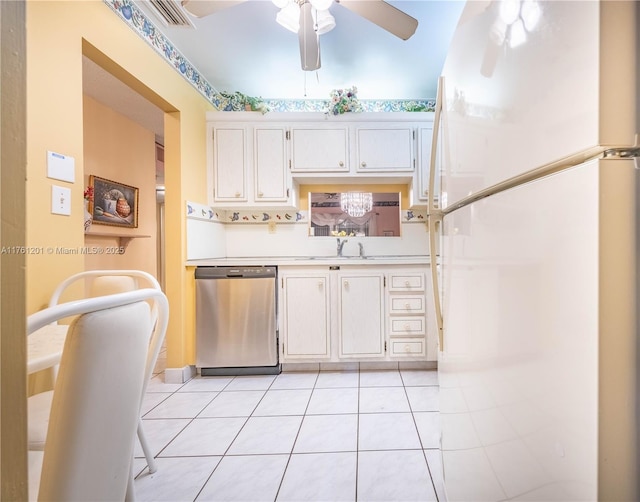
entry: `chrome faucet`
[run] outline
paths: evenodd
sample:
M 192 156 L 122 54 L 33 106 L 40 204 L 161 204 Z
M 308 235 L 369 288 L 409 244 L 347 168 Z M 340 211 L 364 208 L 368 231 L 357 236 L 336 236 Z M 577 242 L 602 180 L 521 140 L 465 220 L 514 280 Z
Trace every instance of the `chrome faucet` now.
M 337 238 L 337 256 L 341 257 L 344 244 L 349 240 L 346 239 L 342 240 L 339 238 Z
M 359 256 L 362 258 L 366 258 L 365 254 L 364 249 L 363 243 L 359 242 L 358 241 L 359 251 Z

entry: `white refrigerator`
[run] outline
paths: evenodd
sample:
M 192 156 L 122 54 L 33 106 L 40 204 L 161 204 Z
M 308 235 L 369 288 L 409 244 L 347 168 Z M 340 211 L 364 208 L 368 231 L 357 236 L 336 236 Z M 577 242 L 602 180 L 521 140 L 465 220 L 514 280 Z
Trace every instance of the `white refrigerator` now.
M 438 129 L 436 135 L 441 191 L 428 210 L 433 245 L 440 244 L 440 264 L 434 277 L 437 318 L 441 321 L 439 369 L 442 462 L 447 500 L 639 500 L 638 383 L 638 269 L 640 160 L 637 139 L 639 124 L 640 7 L 634 1 L 502 1 L 469 1 L 465 7 L 447 57 L 439 87 Z

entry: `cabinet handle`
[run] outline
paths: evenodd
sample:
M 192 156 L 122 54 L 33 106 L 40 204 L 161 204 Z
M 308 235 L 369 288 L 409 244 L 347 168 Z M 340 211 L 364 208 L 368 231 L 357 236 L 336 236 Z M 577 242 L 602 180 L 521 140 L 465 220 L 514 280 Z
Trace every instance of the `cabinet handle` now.
M 362 161 L 364 162 L 361 162 L 361 166 L 364 167 L 366 167 L 366 162 Z
M 406 280 L 408 281 L 405 281 L 405 285 L 406 287 L 410 287 L 410 281 Z
M 263 197 L 264 193 L 263 195 L 263 192 L 259 191 L 261 192 L 258 192 L 258 197 Z
M 343 161 L 339 161 L 339 165 L 340 167 L 344 167 L 344 163 Z
M 405 306 L 405 307 L 407 310 L 411 310 L 411 308 L 410 303 L 406 303 Z
M 344 288 L 347 289 L 348 289 L 349 285 L 349 281 L 345 280 L 343 283 Z
M 318 288 L 321 289 L 323 288 L 323 283 L 322 281 L 318 281 Z
M 240 195 L 240 192 L 235 192 L 235 197 L 240 197 L 241 193 Z
M 410 331 L 410 326 L 409 324 L 405 324 L 405 331 Z

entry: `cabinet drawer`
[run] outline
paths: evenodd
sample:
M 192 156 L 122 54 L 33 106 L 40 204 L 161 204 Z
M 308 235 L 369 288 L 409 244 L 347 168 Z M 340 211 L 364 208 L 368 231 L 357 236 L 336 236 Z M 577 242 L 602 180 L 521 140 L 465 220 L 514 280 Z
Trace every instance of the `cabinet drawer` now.
M 391 340 L 391 356 L 425 356 L 425 343 L 424 339 L 397 339 L 395 340 Z
M 424 291 L 425 285 L 424 274 L 392 274 L 390 277 L 390 282 L 389 291 Z
M 425 313 L 425 298 L 422 294 L 421 296 L 391 296 L 390 301 L 390 314 L 394 314 Z
M 425 317 L 392 317 L 390 320 L 390 335 L 410 335 L 425 334 Z

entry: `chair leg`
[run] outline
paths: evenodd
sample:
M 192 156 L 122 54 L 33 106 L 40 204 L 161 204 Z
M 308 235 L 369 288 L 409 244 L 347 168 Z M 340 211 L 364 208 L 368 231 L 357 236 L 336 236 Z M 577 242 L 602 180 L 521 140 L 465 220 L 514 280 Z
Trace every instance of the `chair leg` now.
M 125 502 L 135 502 L 136 500 L 134 480 L 133 461 L 132 457 L 130 467 L 130 473 L 125 496 Z
M 157 466 L 154 458 L 149 446 L 143 429 L 142 420 L 140 419 L 138 423 L 137 432 L 138 437 L 148 465 L 149 473 L 153 473 L 157 471 Z

